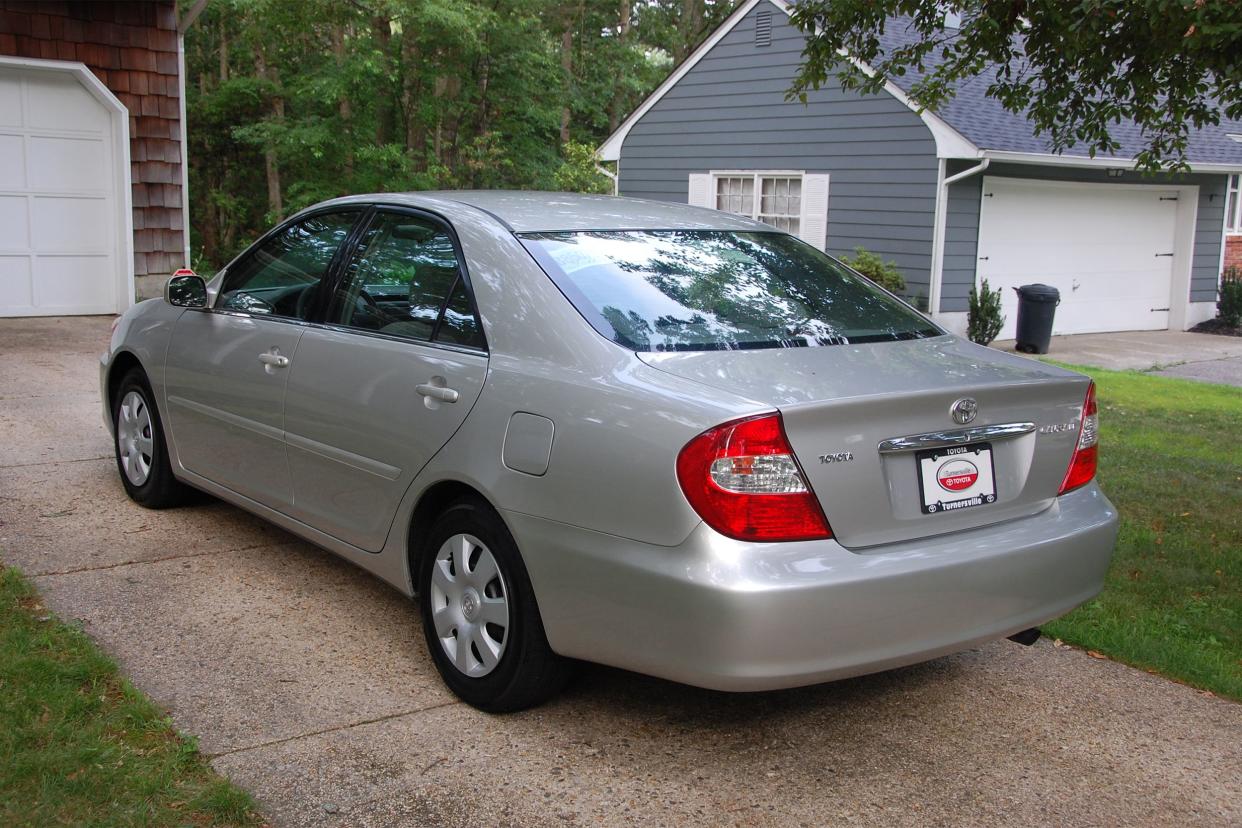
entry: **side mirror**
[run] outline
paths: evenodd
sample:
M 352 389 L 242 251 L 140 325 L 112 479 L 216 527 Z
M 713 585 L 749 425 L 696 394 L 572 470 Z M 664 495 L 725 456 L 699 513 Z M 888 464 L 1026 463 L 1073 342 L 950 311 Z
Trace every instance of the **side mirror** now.
M 175 275 L 166 282 L 164 293 L 164 300 L 174 306 L 188 308 L 205 308 L 208 304 L 208 294 L 205 281 L 199 275 Z

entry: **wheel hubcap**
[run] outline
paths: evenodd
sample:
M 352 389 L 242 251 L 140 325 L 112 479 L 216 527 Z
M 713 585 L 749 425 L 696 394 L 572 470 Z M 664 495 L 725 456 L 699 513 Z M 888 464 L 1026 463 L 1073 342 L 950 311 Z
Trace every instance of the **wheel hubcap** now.
M 150 476 L 153 453 L 153 432 L 150 411 L 143 396 L 138 391 L 129 391 L 123 399 L 117 415 L 117 449 L 122 468 L 128 480 L 135 486 L 142 486 Z
M 509 621 L 509 608 L 505 580 L 491 551 L 473 535 L 458 534 L 447 539 L 437 552 L 433 566 L 430 595 L 435 632 L 446 655 L 458 671 L 472 678 L 488 675 L 498 664 L 507 644 Z

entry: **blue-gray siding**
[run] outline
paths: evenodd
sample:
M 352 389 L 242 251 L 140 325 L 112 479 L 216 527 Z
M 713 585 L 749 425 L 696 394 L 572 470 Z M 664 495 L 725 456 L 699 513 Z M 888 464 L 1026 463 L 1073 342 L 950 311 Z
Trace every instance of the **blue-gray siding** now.
M 1110 178 L 1102 168 L 1056 167 L 995 163 L 986 170 L 986 175 L 1060 181 L 1142 184 L 1191 184 L 1199 187 L 1189 300 L 1193 302 L 1215 302 L 1220 260 L 1220 250 L 1227 175 L 1221 174 L 1201 174 L 1149 177 L 1130 171 L 1120 178 Z M 950 186 L 947 207 L 944 261 L 940 311 L 945 312 L 965 312 L 968 306 L 968 296 L 975 279 L 982 176 L 974 176 Z M 948 175 L 967 169 L 978 162 L 950 161 L 947 170 Z
M 622 148 L 620 162 L 620 190 L 623 195 L 686 202 L 690 173 L 735 169 L 790 169 L 829 174 L 828 250 L 837 255 L 850 254 L 860 245 L 898 263 L 913 298 L 926 297 L 930 271 L 937 165 L 934 138 L 918 116 L 889 94 L 863 96 L 843 90 L 834 82 L 808 96 L 808 105 L 784 100 L 797 70 L 804 38 L 775 7 L 763 2 L 755 8 L 631 128 Z M 772 20 L 771 46 L 755 45 L 755 16 L 761 11 L 770 11 Z

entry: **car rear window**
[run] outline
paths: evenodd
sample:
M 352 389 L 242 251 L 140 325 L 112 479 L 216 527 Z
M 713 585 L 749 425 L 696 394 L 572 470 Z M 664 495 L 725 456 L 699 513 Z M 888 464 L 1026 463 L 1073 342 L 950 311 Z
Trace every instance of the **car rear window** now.
M 783 233 L 681 230 L 632 230 L 520 234 L 523 243 L 566 296 L 601 334 L 635 351 L 690 351 L 818 346 L 922 338 L 944 333 L 922 315 L 835 260 L 794 237 Z

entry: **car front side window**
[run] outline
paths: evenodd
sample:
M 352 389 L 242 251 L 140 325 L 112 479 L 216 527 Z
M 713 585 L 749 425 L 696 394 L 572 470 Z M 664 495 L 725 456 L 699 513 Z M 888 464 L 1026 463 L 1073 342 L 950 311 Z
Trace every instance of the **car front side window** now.
M 477 320 L 470 306 L 460 263 L 452 239 L 444 228 L 431 221 L 406 214 L 380 212 L 367 229 L 333 299 L 327 322 L 352 328 L 421 341 L 442 341 L 469 347 L 482 347 L 482 338 Z M 446 304 L 450 305 L 451 325 L 446 325 Z
M 215 308 L 263 315 L 304 320 L 308 317 L 323 280 L 338 249 L 349 233 L 358 216 L 357 210 L 318 214 L 290 225 L 261 243 L 226 276 Z

